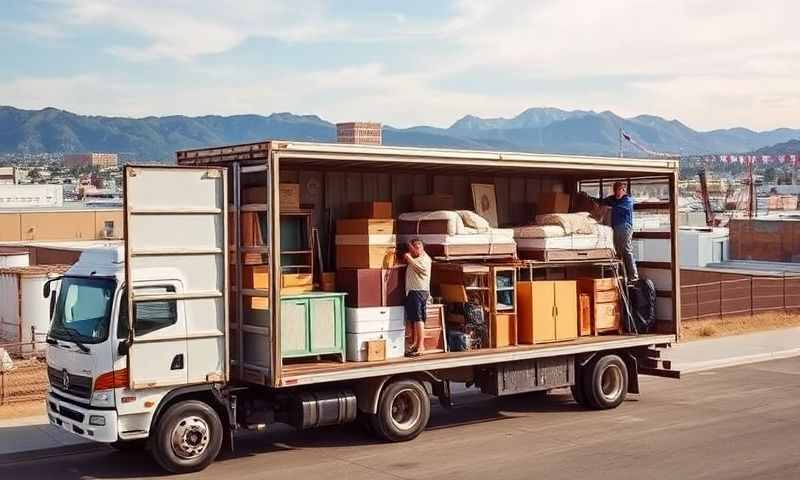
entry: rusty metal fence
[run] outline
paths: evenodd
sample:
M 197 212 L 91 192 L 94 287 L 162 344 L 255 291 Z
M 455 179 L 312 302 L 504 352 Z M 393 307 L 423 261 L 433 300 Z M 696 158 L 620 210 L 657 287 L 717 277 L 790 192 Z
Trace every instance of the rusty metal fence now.
M 36 332 L 32 329 L 31 335 L 32 341 L 8 343 L 0 343 L 0 405 L 5 405 L 13 403 L 41 400 L 45 397 L 48 383 L 46 361 L 44 357 L 44 339 L 45 333 Z M 7 355 L 2 355 L 3 351 Z
M 701 269 L 681 269 L 681 312 L 683 320 L 703 319 L 717 317 L 721 318 L 728 315 L 752 315 L 769 311 L 787 311 L 800 309 L 800 275 L 788 273 L 777 275 L 746 273 L 740 271 Z

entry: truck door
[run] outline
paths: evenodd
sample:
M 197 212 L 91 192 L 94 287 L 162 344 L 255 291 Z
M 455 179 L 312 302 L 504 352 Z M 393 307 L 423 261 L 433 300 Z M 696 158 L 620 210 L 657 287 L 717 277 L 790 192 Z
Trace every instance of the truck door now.
M 127 166 L 124 171 L 126 260 L 126 283 L 134 287 L 127 289 L 130 323 L 132 341 L 128 355 L 131 389 L 161 386 L 227 381 L 229 358 L 227 335 L 228 328 L 227 229 L 227 177 L 224 168 L 205 167 Z

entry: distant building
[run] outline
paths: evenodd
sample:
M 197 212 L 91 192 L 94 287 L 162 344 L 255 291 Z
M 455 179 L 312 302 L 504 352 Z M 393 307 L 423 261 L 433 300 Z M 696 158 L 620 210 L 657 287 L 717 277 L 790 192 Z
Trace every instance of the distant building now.
M 63 164 L 65 168 L 72 168 L 88 166 L 94 166 L 102 168 L 116 167 L 118 164 L 118 155 L 114 153 L 83 153 L 79 154 L 64 154 Z
M 344 123 L 337 123 L 337 143 L 373 145 L 382 145 L 382 126 L 380 123 L 366 122 L 348 122 Z
M 0 167 L 0 185 L 7 185 L 12 184 L 12 185 L 16 183 L 16 178 L 15 167 L 11 166 L 6 167 Z
M 63 206 L 63 189 L 61 185 L 55 184 L 39 184 L 17 185 L 8 184 L 10 185 L 0 185 L 0 210 L 12 208 L 16 209 L 25 208 L 59 207 Z

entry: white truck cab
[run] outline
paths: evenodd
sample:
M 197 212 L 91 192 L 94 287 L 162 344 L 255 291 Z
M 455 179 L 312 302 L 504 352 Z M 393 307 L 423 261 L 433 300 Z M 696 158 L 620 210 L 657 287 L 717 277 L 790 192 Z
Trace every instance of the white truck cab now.
M 127 172 L 126 245 L 88 249 L 57 283 L 47 283 L 43 293 L 51 298 L 51 325 L 48 336 L 47 362 L 50 387 L 47 402 L 50 423 L 90 440 L 109 443 L 120 448 L 138 446 L 151 437 L 162 454 L 155 457 L 166 469 L 176 472 L 202 468 L 216 456 L 221 446 L 222 432 L 220 416 L 225 417 L 228 408 L 219 391 L 227 381 L 228 371 L 225 248 L 226 237 L 223 172 L 218 169 L 139 168 Z

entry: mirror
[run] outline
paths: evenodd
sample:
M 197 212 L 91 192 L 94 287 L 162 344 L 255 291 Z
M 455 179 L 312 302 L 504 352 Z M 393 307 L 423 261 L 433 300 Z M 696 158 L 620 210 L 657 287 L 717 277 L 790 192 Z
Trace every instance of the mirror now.
M 46 298 L 50 296 L 51 292 L 51 283 L 56 281 L 60 281 L 63 277 L 64 276 L 58 276 L 60 277 L 51 278 L 47 280 L 43 286 L 43 297 Z
M 52 320 L 55 308 L 56 300 L 56 296 L 54 295 L 50 297 L 49 308 L 49 316 L 52 322 Z
M 118 355 L 123 356 L 127 355 L 130 349 L 130 345 L 128 340 L 121 340 L 118 346 Z

